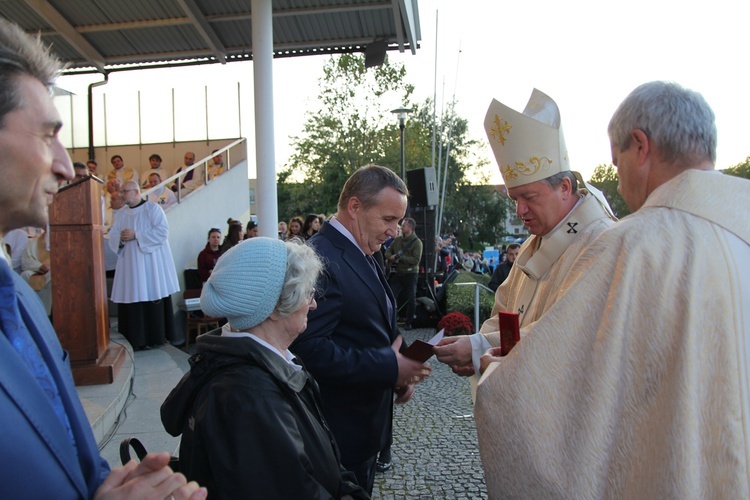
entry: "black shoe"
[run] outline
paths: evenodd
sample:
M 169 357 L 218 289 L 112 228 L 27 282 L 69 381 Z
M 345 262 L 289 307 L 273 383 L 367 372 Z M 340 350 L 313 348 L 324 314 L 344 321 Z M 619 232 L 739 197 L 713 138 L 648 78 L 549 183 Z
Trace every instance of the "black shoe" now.
M 388 470 L 392 467 L 392 463 L 390 462 L 383 462 L 377 461 L 376 464 L 376 471 L 380 472 L 384 472 Z
M 413 326 L 410 324 L 406 324 L 400 329 L 406 330 L 404 331 L 409 331 L 413 329 Z

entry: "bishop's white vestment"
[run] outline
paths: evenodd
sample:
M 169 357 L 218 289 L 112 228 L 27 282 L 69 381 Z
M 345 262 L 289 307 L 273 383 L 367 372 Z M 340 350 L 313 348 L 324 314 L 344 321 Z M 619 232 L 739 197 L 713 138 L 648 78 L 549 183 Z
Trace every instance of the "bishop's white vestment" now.
M 614 224 L 615 220 L 605 209 L 594 196 L 585 189 L 581 189 L 582 198 L 565 218 L 549 233 L 543 237 L 533 236 L 523 244 L 508 277 L 497 289 L 492 313 L 482 326 L 479 334 L 471 335 L 473 363 L 478 374 L 479 370 L 479 358 L 491 347 L 500 347 L 497 312 L 501 311 L 518 312 L 520 326 L 527 325 L 538 319 L 554 302 L 553 298 L 578 255 L 604 230 Z
M 522 340 L 503 361 L 491 364 L 479 382 L 475 415 L 489 498 L 750 498 L 750 182 L 715 172 L 688 170 L 653 191 L 642 208 L 602 233 L 577 259 L 548 311 L 536 322 L 523 329 Z

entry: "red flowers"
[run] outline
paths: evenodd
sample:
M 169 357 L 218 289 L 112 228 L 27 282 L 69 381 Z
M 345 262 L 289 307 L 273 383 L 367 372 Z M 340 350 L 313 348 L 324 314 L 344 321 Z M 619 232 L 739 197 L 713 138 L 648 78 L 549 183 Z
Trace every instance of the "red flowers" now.
M 439 322 L 437 326 L 438 330 L 445 329 L 444 336 L 467 335 L 472 335 L 475 331 L 472 322 L 468 316 L 460 312 L 451 312 L 443 317 Z

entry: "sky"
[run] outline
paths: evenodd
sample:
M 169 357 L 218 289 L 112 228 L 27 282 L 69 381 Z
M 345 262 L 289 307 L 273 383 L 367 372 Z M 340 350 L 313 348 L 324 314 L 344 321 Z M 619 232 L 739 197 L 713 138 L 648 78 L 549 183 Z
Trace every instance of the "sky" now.
M 748 45 L 745 10 L 738 1 L 631 0 L 627 2 L 573 0 L 566 2 L 539 0 L 418 0 L 422 43 L 416 54 L 388 52 L 389 61 L 405 63 L 408 80 L 415 85 L 414 101 L 421 101 L 437 92 L 438 111 L 455 96 L 459 115 L 469 120 L 469 135 L 485 144 L 480 153 L 490 160 L 485 172 L 494 184 L 502 182 L 483 129 L 484 116 L 493 98 L 521 112 L 535 87 L 557 101 L 572 167 L 588 179 L 597 165 L 612 162 L 606 130 L 611 115 L 627 94 L 639 84 L 653 80 L 670 80 L 702 93 L 714 110 L 719 134 L 717 168 L 721 169 L 743 162 L 750 154 L 750 106 L 744 77 Z M 112 74 L 106 87 L 108 136 L 110 143 L 118 138 L 117 124 L 127 125 L 126 142 L 138 142 L 129 117 L 137 103 L 133 89 L 142 89 L 143 131 L 144 143 L 152 136 L 171 141 L 171 123 L 165 124 L 165 113 L 159 109 L 171 100 L 169 88 L 176 88 L 176 136 L 189 136 L 188 124 L 195 123 L 205 128 L 204 85 L 209 85 L 209 101 L 214 107 L 221 98 L 220 112 L 209 112 L 209 127 L 213 133 L 238 134 L 240 117 L 243 135 L 248 136 L 252 153 L 252 63 L 233 64 Z M 299 134 L 318 93 L 318 85 L 326 55 L 274 60 L 274 90 L 276 158 L 277 169 L 285 164 L 290 154 L 289 136 Z M 86 84 L 101 77 L 62 77 L 59 85 L 76 93 L 85 104 Z M 78 145 L 87 142 L 80 125 L 74 133 Z M 241 117 L 235 116 L 239 101 Z M 387 103 L 396 109 L 401 103 Z M 75 105 L 79 117 L 82 106 Z

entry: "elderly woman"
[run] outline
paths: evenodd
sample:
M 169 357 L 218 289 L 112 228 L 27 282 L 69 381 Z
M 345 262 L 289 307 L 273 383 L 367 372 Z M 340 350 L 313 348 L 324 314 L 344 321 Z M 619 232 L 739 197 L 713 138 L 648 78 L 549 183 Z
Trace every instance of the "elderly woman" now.
M 206 314 L 229 319 L 223 328 L 197 338 L 197 354 L 190 359 L 191 369 L 170 394 L 160 409 L 166 431 L 175 436 L 182 434 L 180 446 L 180 472 L 206 486 L 212 498 L 369 498 L 355 482 L 354 475 L 341 467 L 338 448 L 323 416 L 317 383 L 287 348 L 306 327 L 308 311 L 316 308 L 314 285 L 323 266 L 312 249 L 296 242 L 284 242 L 274 238 L 257 237 L 235 246 L 219 259 L 201 294 L 201 308 Z

